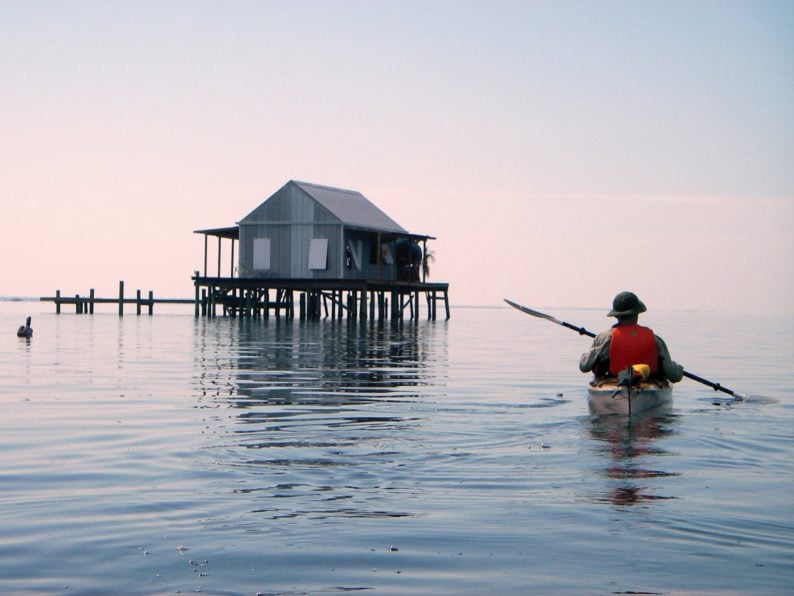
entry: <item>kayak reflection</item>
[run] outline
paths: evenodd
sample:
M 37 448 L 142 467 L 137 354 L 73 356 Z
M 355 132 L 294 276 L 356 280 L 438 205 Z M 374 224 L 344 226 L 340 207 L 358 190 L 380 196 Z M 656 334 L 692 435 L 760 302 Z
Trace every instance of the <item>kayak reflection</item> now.
M 677 498 L 664 495 L 662 479 L 680 474 L 657 468 L 671 453 L 663 448 L 664 440 L 675 433 L 674 426 L 677 419 L 673 416 L 641 416 L 594 416 L 589 419 L 589 434 L 595 440 L 594 449 L 608 459 L 607 465 L 600 473 L 607 481 L 606 491 L 594 496 L 594 501 L 620 506 L 634 506 L 658 500 Z

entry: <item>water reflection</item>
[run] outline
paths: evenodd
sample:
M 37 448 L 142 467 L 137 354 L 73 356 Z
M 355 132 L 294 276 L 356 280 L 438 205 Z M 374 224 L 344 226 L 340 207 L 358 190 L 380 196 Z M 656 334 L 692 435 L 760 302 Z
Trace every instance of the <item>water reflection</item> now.
M 226 398 L 240 408 L 249 408 L 257 404 L 312 403 L 358 403 L 397 397 L 401 399 L 417 397 L 416 388 L 428 382 L 427 369 L 446 359 L 446 341 L 438 336 L 436 324 L 389 326 L 333 321 L 303 322 L 283 321 L 265 322 L 239 321 L 239 325 L 220 325 L 214 329 L 207 326 L 197 329 L 197 363 L 201 373 L 198 381 L 202 396 Z
M 411 450 L 412 432 L 418 421 L 414 406 L 431 392 L 446 364 L 446 326 L 434 323 L 394 325 L 340 321 L 261 321 L 240 320 L 204 326 L 196 334 L 199 376 L 196 380 L 200 408 L 225 410 L 229 416 L 215 415 L 206 430 L 213 440 L 210 447 L 219 466 L 240 476 L 233 492 L 254 499 L 251 511 L 276 519 L 296 517 L 397 517 L 409 515 L 399 497 L 414 490 L 404 466 Z M 394 499 L 393 507 L 384 507 Z
M 673 426 L 676 419 L 672 416 L 645 415 L 647 416 L 593 416 L 588 420 L 590 437 L 596 441 L 595 448 L 598 454 L 607 458 L 607 466 L 601 471 L 601 475 L 609 480 L 606 491 L 593 497 L 595 501 L 608 503 L 618 506 L 632 506 L 657 500 L 676 498 L 660 494 L 661 485 L 654 480 L 679 475 L 658 468 L 656 464 L 661 464 L 665 456 L 673 455 L 661 446 L 665 438 L 675 433 Z

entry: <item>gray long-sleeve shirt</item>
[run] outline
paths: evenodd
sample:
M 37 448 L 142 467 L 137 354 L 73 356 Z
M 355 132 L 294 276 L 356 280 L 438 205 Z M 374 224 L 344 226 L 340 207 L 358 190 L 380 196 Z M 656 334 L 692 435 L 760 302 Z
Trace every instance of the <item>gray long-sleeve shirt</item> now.
M 608 364 L 612 330 L 611 328 L 600 333 L 596 336 L 590 349 L 581 355 L 579 367 L 582 372 L 588 372 L 597 367 L 606 369 Z M 654 334 L 659 357 L 660 371 L 665 378 L 671 382 L 679 382 L 683 377 L 683 367 L 672 359 L 665 343 L 660 337 Z

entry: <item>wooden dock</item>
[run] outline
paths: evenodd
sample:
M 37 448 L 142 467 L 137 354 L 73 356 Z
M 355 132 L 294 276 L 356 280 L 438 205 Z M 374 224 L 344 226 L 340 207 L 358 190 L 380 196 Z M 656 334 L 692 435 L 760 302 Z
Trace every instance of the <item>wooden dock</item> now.
M 155 298 L 152 290 L 146 296 L 138 289 L 133 297 L 125 297 L 124 281 L 119 282 L 118 297 L 97 297 L 93 288 L 85 295 L 65 296 L 57 289 L 55 296 L 41 297 L 39 301 L 54 302 L 57 314 L 61 314 L 63 306 L 74 306 L 76 314 L 94 314 L 96 305 L 111 304 L 118 306 L 118 316 L 124 316 L 125 305 L 135 305 L 136 316 L 145 312 L 153 316 L 155 304 L 193 304 L 195 318 L 204 317 L 215 318 L 219 312 L 224 316 L 296 318 L 296 314 L 301 320 L 324 318 L 358 320 L 402 320 L 407 318 L 418 320 L 423 295 L 427 319 L 437 319 L 437 303 L 442 301 L 446 320 L 450 318 L 448 283 L 405 282 L 361 280 L 305 280 L 199 276 L 197 272 L 193 279 L 196 294 L 193 299 L 171 298 Z
M 60 290 L 56 290 L 55 296 L 40 297 L 41 302 L 54 302 L 57 314 L 61 314 L 63 305 L 74 306 L 76 314 L 94 314 L 96 304 L 117 304 L 119 316 L 124 316 L 124 305 L 135 305 L 136 315 L 141 315 L 144 309 L 147 311 L 148 315 L 153 315 L 154 304 L 194 304 L 194 299 L 166 298 L 155 298 L 152 290 L 148 291 L 148 295 L 144 296 L 139 288 L 134 297 L 125 297 L 124 288 L 124 281 L 119 281 L 119 296 L 110 298 L 97 297 L 93 288 L 89 290 L 88 295 L 75 294 L 74 296 L 63 296 Z

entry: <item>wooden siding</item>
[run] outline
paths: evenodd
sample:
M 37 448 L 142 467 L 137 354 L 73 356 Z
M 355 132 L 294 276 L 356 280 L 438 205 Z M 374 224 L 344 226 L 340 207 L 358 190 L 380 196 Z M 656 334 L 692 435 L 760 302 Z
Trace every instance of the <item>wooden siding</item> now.
M 258 224 L 254 225 L 241 226 L 239 248 L 239 276 L 244 277 L 289 277 L 290 265 L 288 257 L 289 251 L 284 249 L 291 245 L 292 230 L 291 226 Z M 253 266 L 253 246 L 255 238 L 269 238 L 271 242 L 270 271 L 255 270 Z
M 344 257 L 341 251 L 341 226 L 336 224 L 322 225 L 299 224 L 295 225 L 280 225 L 258 224 L 241 227 L 240 252 L 240 276 L 271 277 L 301 279 L 337 279 L 344 276 L 344 270 L 340 263 Z M 255 238 L 271 238 L 271 271 L 258 271 L 253 269 L 253 244 Z M 323 238 L 328 240 L 328 249 L 327 268 L 323 270 L 309 270 L 309 251 L 311 239 Z

